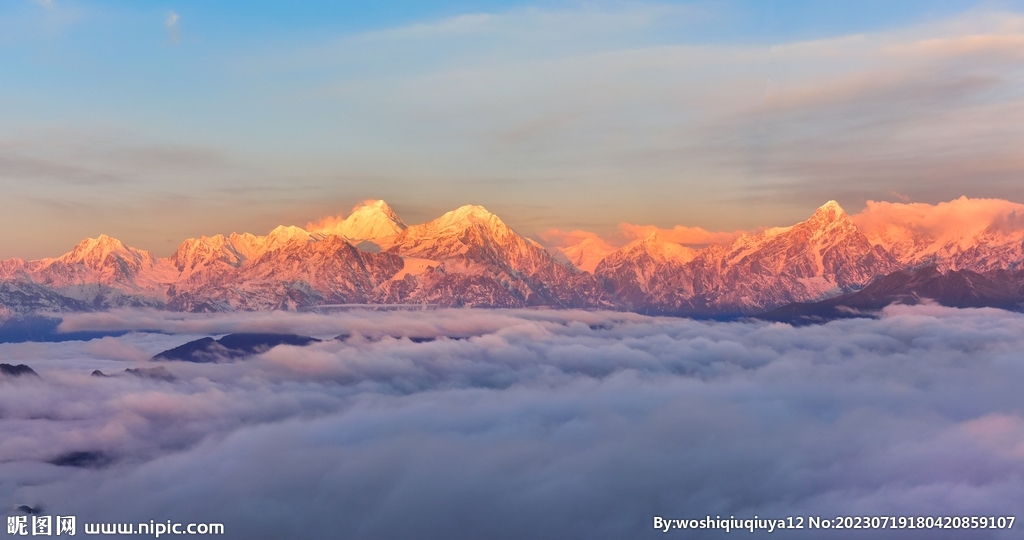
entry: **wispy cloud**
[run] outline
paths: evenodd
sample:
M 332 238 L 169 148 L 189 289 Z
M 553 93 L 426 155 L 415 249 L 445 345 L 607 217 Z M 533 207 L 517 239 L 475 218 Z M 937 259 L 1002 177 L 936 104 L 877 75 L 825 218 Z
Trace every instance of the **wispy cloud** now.
M 169 33 L 169 37 L 172 43 L 177 43 L 180 41 L 179 22 L 180 18 L 177 12 L 171 11 L 166 16 L 164 24 Z
M 690 227 L 678 225 L 670 229 L 664 229 L 648 225 L 638 225 L 624 223 L 619 226 L 623 235 L 631 239 L 642 239 L 655 234 L 666 241 L 697 247 L 712 244 L 727 244 L 739 236 L 743 231 L 727 232 L 711 232 L 699 227 Z
M 420 22 L 393 28 L 359 34 L 350 39 L 369 42 L 406 41 L 432 40 L 473 36 L 489 38 L 500 37 L 516 39 L 529 35 L 546 41 L 554 38 L 565 39 L 571 35 L 578 39 L 581 35 L 602 36 L 661 28 L 687 20 L 696 21 L 705 17 L 707 12 L 697 7 L 665 4 L 622 4 L 617 10 L 613 4 L 598 5 L 583 4 L 570 9 L 548 9 L 532 7 L 516 8 L 505 12 L 464 14 L 426 22 Z

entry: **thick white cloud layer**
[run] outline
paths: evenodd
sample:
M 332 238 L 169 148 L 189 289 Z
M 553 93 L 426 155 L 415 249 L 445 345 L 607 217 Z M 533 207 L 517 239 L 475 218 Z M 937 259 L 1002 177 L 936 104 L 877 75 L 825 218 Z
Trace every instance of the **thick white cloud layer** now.
M 456 310 L 327 314 L 242 314 L 202 316 L 145 312 L 76 316 L 65 324 L 76 329 L 151 329 L 171 334 L 134 334 L 85 343 L 0 344 L 2 361 L 30 364 L 42 377 L 0 381 L 0 505 L 42 504 L 48 513 L 77 515 L 80 521 L 147 522 L 151 520 L 225 523 L 229 538 L 629 538 L 655 536 L 653 516 L 682 518 L 868 515 L 1014 515 L 1024 494 L 1024 423 L 1019 392 L 1024 375 L 1024 316 L 995 310 L 962 310 L 923 306 L 890 308 L 882 320 L 850 320 L 800 328 L 759 322 L 722 323 L 593 312 Z M 150 355 L 207 333 L 249 330 L 352 335 L 347 341 L 275 348 L 257 357 L 228 364 L 150 363 Z M 948 532 L 877 531 L 830 538 L 1016 538 L 1014 531 Z M 45 461 L 76 451 L 101 452 L 115 461 L 103 469 L 59 467 Z M 161 364 L 177 378 L 172 382 L 128 376 L 90 377 L 93 368 L 109 373 Z M 773 533 L 784 538 L 816 538 L 807 530 L 795 534 Z M 417 344 L 402 336 L 437 339 Z

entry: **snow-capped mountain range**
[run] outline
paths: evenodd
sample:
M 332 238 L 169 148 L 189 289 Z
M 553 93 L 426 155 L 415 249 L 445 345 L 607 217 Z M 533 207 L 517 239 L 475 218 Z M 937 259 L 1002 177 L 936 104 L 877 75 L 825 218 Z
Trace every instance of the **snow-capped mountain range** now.
M 670 236 L 656 231 L 617 249 L 590 233 L 578 232 L 576 243 L 549 250 L 534 240 L 520 236 L 482 206 L 463 206 L 425 224 L 408 225 L 383 201 L 366 201 L 345 218 L 330 218 L 303 227 L 281 226 L 262 237 L 246 233 L 186 239 L 170 257 L 160 258 L 104 235 L 83 241 L 66 254 L 52 259 L 0 261 L 0 320 L 25 313 L 95 310 L 124 306 L 142 306 L 181 311 L 292 310 L 339 304 L 424 304 L 437 306 L 603 308 L 670 314 L 755 314 L 795 302 L 817 301 L 857 291 L 884 275 L 933 265 L 940 271 L 975 271 L 1017 270 L 1024 266 L 1024 205 L 997 200 L 963 198 L 940 205 L 872 203 L 857 216 L 850 216 L 833 200 L 820 207 L 804 223 L 737 236 L 728 243 L 694 247 L 675 243 Z

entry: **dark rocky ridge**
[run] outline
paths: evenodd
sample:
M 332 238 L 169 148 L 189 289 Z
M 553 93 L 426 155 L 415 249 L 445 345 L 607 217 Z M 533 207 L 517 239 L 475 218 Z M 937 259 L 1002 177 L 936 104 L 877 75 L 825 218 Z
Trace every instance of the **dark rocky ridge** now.
M 109 336 L 116 337 L 128 333 L 124 331 L 99 331 L 59 332 L 58 328 L 63 320 L 50 316 L 31 315 L 9 319 L 0 324 L 0 343 L 10 343 L 30 341 L 43 342 L 84 341 Z
M 176 379 L 167 369 L 161 366 L 151 368 L 129 368 L 125 369 L 125 373 L 131 375 L 141 378 L 148 379 L 159 380 L 169 382 L 175 381 Z M 101 376 L 106 377 L 103 374 L 97 375 L 94 371 L 92 376 Z
M 312 337 L 289 334 L 251 333 L 238 333 L 226 335 L 216 340 L 211 337 L 202 338 L 162 352 L 154 356 L 153 360 L 161 360 L 182 361 L 198 363 L 212 363 L 232 360 L 261 353 L 279 345 L 305 346 L 321 340 Z
M 113 463 L 114 459 L 110 456 L 102 452 L 94 451 L 73 451 L 55 457 L 47 462 L 57 466 L 96 469 L 105 468 Z
M 1024 311 L 1024 270 L 1013 272 L 1006 270 L 999 270 L 981 273 L 968 270 L 961 270 L 942 273 L 932 265 L 913 272 L 898 271 L 885 276 L 873 282 L 860 291 L 813 303 L 795 303 L 758 315 L 761 319 L 803 324 L 846 318 L 877 316 L 879 311 L 892 304 L 914 305 L 929 301 L 948 307 L 967 308 L 989 307 L 1015 311 Z
M 13 365 L 5 363 L 0 363 L 0 373 L 4 376 L 14 377 L 29 376 L 39 377 L 39 375 L 31 368 L 25 364 Z

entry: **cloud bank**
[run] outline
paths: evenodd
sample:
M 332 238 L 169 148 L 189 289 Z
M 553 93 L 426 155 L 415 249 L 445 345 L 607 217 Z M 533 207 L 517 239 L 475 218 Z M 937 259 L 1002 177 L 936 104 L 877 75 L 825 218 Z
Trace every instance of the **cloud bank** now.
M 741 235 L 743 231 L 729 232 L 712 232 L 699 227 L 690 227 L 677 225 L 670 229 L 662 229 L 649 225 L 639 225 L 624 223 L 619 225 L 622 235 L 631 239 L 642 239 L 655 234 L 659 235 L 663 240 L 693 247 L 701 247 L 711 244 L 727 244 L 734 240 Z
M 88 343 L 0 344 L 0 358 L 33 366 L 40 380 L 0 380 L 0 505 L 31 504 L 87 521 L 141 522 L 149 519 L 225 523 L 229 538 L 655 538 L 652 517 L 835 515 L 1013 515 L 1024 492 L 1024 424 L 1018 391 L 1024 374 L 1024 316 L 995 310 L 963 310 L 922 306 L 890 308 L 882 320 L 849 320 L 799 328 L 769 323 L 715 323 L 611 313 L 495 310 L 200 316 L 158 313 L 83 315 L 66 323 L 80 328 L 160 329 L 170 334 L 135 333 Z M 206 333 L 272 330 L 312 333 L 348 332 L 350 338 L 301 348 L 282 346 L 245 361 L 223 364 L 151 363 L 143 359 Z M 936 532 L 880 531 L 833 538 L 1011 538 L 1013 531 Z M 130 376 L 92 377 L 90 371 L 158 366 L 168 369 L 175 381 Z M 92 468 L 53 465 L 77 451 L 103 456 Z M 437 340 L 416 343 L 400 336 L 413 334 Z M 807 539 L 809 531 L 774 536 Z
M 868 201 L 865 209 L 853 217 L 854 222 L 871 240 L 889 248 L 894 238 L 919 237 L 922 243 L 934 242 L 938 240 L 942 243 L 967 244 L 973 239 L 987 233 L 994 236 L 1024 232 L 1024 204 L 998 199 L 971 199 L 961 197 L 954 200 L 933 205 L 918 203 L 899 203 Z

